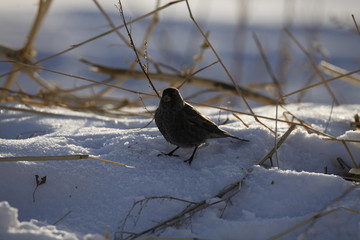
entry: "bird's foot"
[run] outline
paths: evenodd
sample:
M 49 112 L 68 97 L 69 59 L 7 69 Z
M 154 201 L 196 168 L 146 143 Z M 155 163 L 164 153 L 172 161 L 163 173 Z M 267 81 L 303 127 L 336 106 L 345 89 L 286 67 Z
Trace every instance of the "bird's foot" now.
M 162 151 L 162 154 L 158 154 L 158 156 L 164 155 L 169 156 L 173 156 L 178 157 L 178 155 L 173 154 L 176 150 L 180 148 L 178 145 L 177 147 L 168 153 L 163 153 Z
M 192 154 L 189 159 L 188 159 L 183 162 L 187 162 L 190 166 L 191 164 L 193 159 L 196 151 L 198 147 L 197 145 L 194 149 Z
M 179 155 L 174 154 L 170 153 L 172 152 L 168 153 L 161 152 L 161 153 L 156 156 L 164 156 L 162 155 L 173 157 L 179 157 Z
M 183 162 L 190 164 L 188 165 L 191 165 L 193 158 L 194 157 L 192 157 L 188 159 Z

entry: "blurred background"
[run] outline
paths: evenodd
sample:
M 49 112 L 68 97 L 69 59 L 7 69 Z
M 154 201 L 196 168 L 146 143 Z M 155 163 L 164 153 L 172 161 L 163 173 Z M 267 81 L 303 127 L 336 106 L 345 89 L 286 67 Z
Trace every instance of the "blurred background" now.
M 294 41 L 301 43 L 316 64 L 325 61 L 348 71 L 360 69 L 360 36 L 356 29 L 352 16 L 360 23 L 360 2 L 356 0 L 339 1 L 335 0 L 251 0 L 188 0 L 193 14 L 202 29 L 209 34 L 209 39 L 238 85 L 272 98 L 280 97 L 254 39 L 254 33 L 259 41 L 272 70 L 281 87 L 283 95 L 321 81 L 308 57 Z M 178 74 L 191 71 L 202 48 L 204 39 L 191 21 L 185 1 L 167 7 L 159 12 L 159 22 L 151 24 L 152 16 L 145 18 L 130 25 L 131 34 L 137 47 L 143 46 L 145 36 L 149 31 L 149 26 L 154 26 L 143 50 L 157 63 L 166 66 L 160 70 L 169 74 Z M 35 42 L 37 53 L 36 60 L 40 60 L 111 29 L 107 20 L 93 0 L 53 0 Z M 109 76 L 90 71 L 90 66 L 79 61 L 80 57 L 99 64 L 120 68 L 129 69 L 135 59 L 134 52 L 114 32 L 65 53 L 40 63 L 41 67 L 105 82 Z M 0 0 L 0 44 L 17 50 L 24 45 L 38 8 L 38 1 L 9 0 Z M 359 87 L 347 81 L 338 79 L 328 84 L 335 97 L 338 104 L 360 103 Z M 125 18 L 129 21 L 152 11 L 157 7 L 165 5 L 172 1 L 138 0 L 122 0 Z M 336 100 L 323 85 L 289 97 L 285 102 L 311 102 L 331 104 Z M 69 89 L 89 84 L 85 81 L 39 70 L 41 77 L 47 81 L 64 89 Z M 116 26 L 123 24 L 116 0 L 97 0 L 100 5 Z M 20 74 L 11 88 L 33 94 L 38 93 L 40 86 L 24 74 Z M 232 84 L 220 64 L 216 64 L 195 75 Z M 145 80 L 130 78 L 122 82 L 121 87 L 149 93 L 153 93 Z M 217 59 L 208 47 L 203 54 L 203 59 L 195 65 L 197 70 L 207 66 Z M 1 57 L 0 68 L 0 84 L 4 83 L 12 65 Z M 122 97 L 132 99 L 139 99 L 136 94 L 116 89 L 108 93 L 109 97 Z M 82 96 L 90 96 L 94 95 L 105 86 L 95 86 L 76 92 Z M 186 83 L 182 90 L 184 96 L 190 96 L 202 89 Z M 239 100 L 226 96 L 217 103 L 222 105 L 232 101 L 233 105 Z M 209 98 L 214 97 L 214 93 L 195 97 L 194 101 L 204 101 Z M 159 91 L 170 83 L 154 81 L 155 85 Z M 156 68 L 149 64 L 149 72 L 159 72 Z M 333 76 L 322 73 L 324 80 Z M 149 104 L 157 104 L 157 101 L 149 99 Z M 127 38 L 126 32 L 122 28 L 120 32 Z M 256 101 L 251 103 L 257 105 Z

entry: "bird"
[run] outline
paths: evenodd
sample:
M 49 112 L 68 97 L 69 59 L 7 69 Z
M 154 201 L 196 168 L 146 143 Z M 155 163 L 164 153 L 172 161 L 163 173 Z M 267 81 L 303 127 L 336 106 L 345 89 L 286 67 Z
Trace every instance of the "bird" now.
M 200 145 L 204 143 L 207 139 L 214 138 L 224 138 L 228 137 L 247 142 L 250 141 L 235 136 L 221 129 L 211 120 L 206 116 L 202 114 L 192 106 L 185 102 L 178 89 L 173 87 L 169 87 L 164 90 L 158 107 L 155 112 L 155 122 L 159 130 L 167 142 L 177 146 L 177 147 L 164 155 L 175 156 L 174 152 L 180 148 L 188 148 L 195 147 L 190 158 L 184 161 L 191 165 L 196 151 Z

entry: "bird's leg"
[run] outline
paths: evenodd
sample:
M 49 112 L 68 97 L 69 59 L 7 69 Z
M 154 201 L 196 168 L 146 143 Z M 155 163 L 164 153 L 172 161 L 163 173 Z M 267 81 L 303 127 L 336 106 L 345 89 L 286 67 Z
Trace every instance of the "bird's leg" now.
M 174 152 L 180 148 L 178 145 L 177 147 L 168 153 L 164 155 L 171 156 L 179 156 L 177 155 L 173 155 Z
M 162 154 L 158 154 L 158 156 L 164 155 L 169 156 L 173 156 L 178 157 L 178 155 L 174 155 L 173 153 L 178 149 L 180 148 L 178 145 L 177 147 L 168 153 L 163 153 L 162 151 Z
M 192 154 L 189 159 L 188 159 L 183 162 L 188 162 L 190 166 L 191 164 L 191 163 L 194 157 L 196 151 L 198 147 L 197 145 L 194 149 Z

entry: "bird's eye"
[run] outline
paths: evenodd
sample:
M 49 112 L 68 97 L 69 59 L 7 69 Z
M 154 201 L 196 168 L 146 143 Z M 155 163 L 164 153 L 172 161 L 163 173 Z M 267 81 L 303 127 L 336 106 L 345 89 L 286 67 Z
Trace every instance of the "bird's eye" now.
M 171 101 L 171 97 L 169 95 L 165 95 L 164 97 L 163 95 L 163 101 L 166 102 L 170 102 Z

